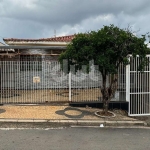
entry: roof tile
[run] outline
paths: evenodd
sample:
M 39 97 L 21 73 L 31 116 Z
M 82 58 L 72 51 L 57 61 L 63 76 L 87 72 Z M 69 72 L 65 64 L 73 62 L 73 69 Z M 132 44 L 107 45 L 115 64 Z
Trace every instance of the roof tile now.
M 8 41 L 13 42 L 37 42 L 38 41 L 43 42 L 47 41 L 50 42 L 48 41 L 59 42 L 71 42 L 72 40 L 75 36 L 76 35 L 69 35 L 67 36 L 54 37 L 48 38 L 32 39 L 26 39 L 12 38 L 6 38 L 2 39 L 6 42 L 10 42 Z

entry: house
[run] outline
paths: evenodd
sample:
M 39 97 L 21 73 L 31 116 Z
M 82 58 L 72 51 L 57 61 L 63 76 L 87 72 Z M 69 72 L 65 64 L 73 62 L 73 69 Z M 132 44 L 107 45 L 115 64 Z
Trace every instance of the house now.
M 51 70 L 50 69 L 49 67 L 53 68 L 53 66 L 57 64 L 58 58 L 58 57 L 65 49 L 64 47 L 73 39 L 74 35 L 69 35 L 71 36 L 54 37 L 50 38 L 36 39 L 18 39 L 12 38 L 8 39 L 3 39 L 6 44 L 10 46 L 17 46 L 20 48 L 14 49 L 14 54 L 3 57 L 0 58 L 1 61 L 12 61 L 18 63 L 18 65 L 13 65 L 13 68 L 17 70 L 19 72 L 14 72 L 14 75 L 15 73 L 17 79 L 16 80 L 14 76 L 14 83 L 20 84 L 15 86 L 20 89 L 33 89 L 52 88 L 52 79 L 50 83 L 48 79 L 50 79 L 51 78 L 49 74 Z M 40 84 L 36 84 L 36 88 L 34 82 L 32 82 L 33 78 L 38 76 L 40 80 Z M 11 65 L 11 69 L 7 68 L 7 72 L 11 72 L 12 67 Z M 18 77 L 19 75 L 19 81 L 17 81 Z
M 0 84 L 1 88 L 0 103 L 34 103 L 57 102 L 71 102 L 71 103 L 87 105 L 87 104 L 98 105 L 96 106 L 102 105 L 102 96 L 99 88 L 101 83 L 102 78 L 100 73 L 94 70 L 94 77 L 93 74 L 89 74 L 83 75 L 81 71 L 75 75 L 73 74 L 69 75 L 64 74 L 60 69 L 60 65 L 57 60 L 59 55 L 65 50 L 67 45 L 76 35 L 71 35 L 69 36 L 65 36 L 48 38 L 38 39 L 19 39 L 11 38 L 3 39 L 6 44 L 9 45 L 9 50 L 3 47 L 5 49 L 3 53 L 0 53 L 0 62 L 1 70 L 0 74 L 1 82 Z M 138 62 L 138 58 L 129 66 L 125 67 L 121 65 L 118 71 L 119 79 L 118 85 L 118 89 L 110 105 L 113 108 L 129 109 L 129 115 L 140 114 L 146 114 L 150 113 L 150 108 L 149 106 L 150 102 L 149 98 L 150 94 L 149 76 L 150 74 L 148 66 L 146 73 L 142 75 L 136 72 L 135 66 L 136 66 Z
M 3 39 L 5 43 L 9 45 L 10 46 L 48 46 L 46 47 L 51 46 L 59 46 L 57 47 L 66 46 L 74 37 L 74 35 L 72 35 L 68 36 L 54 37 L 50 38 L 34 39 L 25 39 L 5 38 Z M 18 53 L 21 57 L 28 56 L 30 55 L 33 59 L 36 55 L 47 56 L 49 56 L 50 57 L 51 55 L 51 59 L 57 60 L 58 56 L 63 50 L 57 49 L 59 50 L 55 49 L 56 50 L 50 49 L 43 49 L 39 48 L 41 49 L 35 48 L 37 49 L 24 48 L 26 49 L 17 49 L 16 48 L 15 53 Z
M 60 69 L 60 65 L 58 61 L 58 57 L 65 49 L 67 45 L 75 36 L 74 34 L 69 36 L 65 36 L 48 38 L 40 39 L 16 39 L 12 38 L 8 39 L 3 39 L 6 44 L 10 47 L 14 49 L 14 53 L 7 53 L 0 55 L 1 71 L 1 91 L 3 92 L 1 95 L 1 103 L 39 103 L 55 101 L 69 101 L 73 102 L 94 101 L 100 101 L 101 97 L 99 90 L 100 83 L 92 80 L 90 75 L 86 75 L 81 77 L 81 71 L 76 75 L 72 74 L 71 83 L 70 82 L 72 92 L 69 98 L 68 91 L 69 86 L 68 84 L 69 80 L 69 76 L 64 74 Z M 92 88 L 96 88 L 96 90 L 93 90 L 93 96 L 89 96 L 89 92 Z M 99 82 L 101 80 L 99 72 L 97 74 Z M 79 90 L 81 91 L 82 88 L 82 96 L 79 94 Z M 83 89 L 87 90 L 83 93 Z M 63 93 L 61 92 L 63 89 Z

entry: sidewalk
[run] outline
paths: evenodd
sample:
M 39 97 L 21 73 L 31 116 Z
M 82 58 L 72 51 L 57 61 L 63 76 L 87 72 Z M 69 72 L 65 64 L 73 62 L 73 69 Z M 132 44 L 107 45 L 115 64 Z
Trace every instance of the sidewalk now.
M 114 118 L 102 118 L 98 117 L 93 113 L 98 110 L 100 110 L 99 109 L 87 107 L 86 108 L 80 107 L 71 107 L 67 104 L 62 106 L 38 105 L 34 105 L 32 106 L 28 105 L 24 106 L 18 105 L 8 105 L 0 106 L 0 126 L 6 127 L 8 124 L 12 126 L 12 124 L 16 126 L 20 124 L 25 125 L 29 124 L 33 126 L 36 125 L 43 125 L 47 127 L 52 126 L 101 126 L 99 125 L 106 126 L 144 126 L 147 124 L 143 121 L 140 121 L 137 119 L 129 117 L 126 114 L 119 111 L 115 111 L 116 117 Z

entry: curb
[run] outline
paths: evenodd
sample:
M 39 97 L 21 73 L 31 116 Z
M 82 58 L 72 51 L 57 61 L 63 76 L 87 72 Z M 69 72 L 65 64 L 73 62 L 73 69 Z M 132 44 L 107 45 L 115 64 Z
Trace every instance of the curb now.
M 101 125 L 105 127 L 119 127 L 128 126 L 126 127 L 133 126 L 147 126 L 147 123 L 143 121 L 108 121 L 90 120 L 75 120 L 77 119 L 71 120 L 72 119 L 68 120 L 59 119 L 55 120 L 41 119 L 0 119 L 0 127 L 6 126 L 5 127 L 9 126 L 13 126 L 14 125 L 18 127 L 23 126 L 30 126 L 34 127 L 38 126 L 43 127 L 51 127 L 53 126 L 57 127 L 64 126 L 101 126 Z
M 104 125 L 109 126 L 147 126 L 146 122 L 142 121 L 105 121 L 106 124 Z

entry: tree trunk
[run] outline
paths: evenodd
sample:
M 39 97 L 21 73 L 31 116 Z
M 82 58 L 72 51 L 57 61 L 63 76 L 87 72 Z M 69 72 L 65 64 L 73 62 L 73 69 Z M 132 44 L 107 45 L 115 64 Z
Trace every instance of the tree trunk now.
M 105 115 L 107 115 L 108 111 L 108 107 L 109 103 L 106 101 L 104 101 L 103 104 L 103 110 Z
M 103 78 L 103 86 L 101 90 L 101 91 L 103 98 L 103 110 L 105 115 L 107 115 L 108 111 L 109 103 L 110 101 L 113 97 L 117 89 L 117 77 L 118 79 L 117 75 L 113 75 L 110 83 L 109 87 L 106 87 L 106 82 L 107 84 L 106 79 L 106 75 L 104 75 Z

